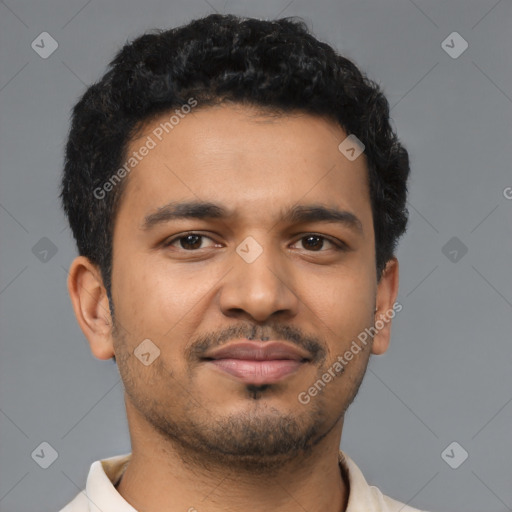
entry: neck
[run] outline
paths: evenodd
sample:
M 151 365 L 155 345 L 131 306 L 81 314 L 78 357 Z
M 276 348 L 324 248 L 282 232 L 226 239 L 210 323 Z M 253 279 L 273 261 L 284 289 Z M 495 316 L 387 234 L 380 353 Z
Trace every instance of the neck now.
M 347 476 L 343 474 L 338 459 L 339 447 L 343 418 L 307 455 L 294 458 L 268 474 L 241 470 L 219 464 L 214 467 L 210 460 L 200 464 L 196 453 L 190 457 L 169 440 L 164 440 L 147 426 L 139 426 L 135 429 L 137 437 L 132 436 L 132 456 L 117 489 L 121 496 L 136 509 L 145 512 L 159 512 L 163 510 L 181 510 L 191 512 L 211 512 L 247 509 L 247 503 L 251 503 L 250 512 L 264 512 L 271 510 L 278 512 L 295 512 L 299 510 L 330 512 L 345 512 L 349 492 Z

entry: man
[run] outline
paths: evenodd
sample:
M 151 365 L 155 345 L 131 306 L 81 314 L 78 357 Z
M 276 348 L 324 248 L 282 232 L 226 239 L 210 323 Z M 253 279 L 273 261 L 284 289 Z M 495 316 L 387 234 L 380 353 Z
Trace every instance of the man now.
M 101 80 L 89 88 L 73 110 L 61 195 L 80 253 L 70 267 L 68 286 L 75 313 L 95 358 L 116 360 L 123 381 L 132 452 L 92 463 L 85 492 L 81 493 L 62 511 L 185 511 L 214 512 L 222 510 L 277 511 L 414 511 L 369 485 L 354 462 L 339 449 L 345 412 L 358 391 L 371 354 L 383 354 L 389 346 L 391 320 L 401 306 L 397 304 L 398 264 L 393 251 L 407 224 L 406 198 L 409 158 L 390 126 L 388 103 L 378 87 L 347 60 L 309 34 L 303 22 L 284 19 L 268 21 L 213 14 L 179 28 L 141 36 L 120 51 Z

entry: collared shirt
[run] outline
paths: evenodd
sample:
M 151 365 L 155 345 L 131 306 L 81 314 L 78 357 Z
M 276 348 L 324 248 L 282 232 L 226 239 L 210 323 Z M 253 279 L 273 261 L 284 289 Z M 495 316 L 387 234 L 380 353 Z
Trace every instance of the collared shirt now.
M 81 492 L 66 506 L 59 512 L 138 512 L 121 495 L 115 487 L 119 481 L 130 460 L 130 453 L 93 462 L 90 468 L 85 490 Z M 349 496 L 346 512 L 422 512 L 417 509 L 408 506 L 382 494 L 378 488 L 367 483 L 361 471 L 348 455 L 340 450 L 339 455 L 339 463 L 343 471 L 348 477 L 350 487 Z

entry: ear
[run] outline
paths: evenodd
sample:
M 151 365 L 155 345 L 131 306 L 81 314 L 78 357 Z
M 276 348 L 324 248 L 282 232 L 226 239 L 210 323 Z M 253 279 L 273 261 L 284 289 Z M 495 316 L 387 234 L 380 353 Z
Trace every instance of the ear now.
M 99 269 L 87 258 L 82 255 L 73 260 L 70 268 L 67 282 L 68 290 L 76 317 L 80 327 L 88 341 L 93 355 L 99 359 L 110 359 L 115 355 L 113 347 L 112 332 L 113 324 L 107 295 Z
M 393 257 L 387 262 L 377 286 L 375 321 L 375 327 L 377 331 L 373 339 L 371 354 L 380 355 L 386 352 L 389 346 L 391 333 L 391 319 L 395 316 L 396 312 L 401 310 L 401 305 L 394 306 L 398 295 L 399 279 L 399 266 L 397 258 Z

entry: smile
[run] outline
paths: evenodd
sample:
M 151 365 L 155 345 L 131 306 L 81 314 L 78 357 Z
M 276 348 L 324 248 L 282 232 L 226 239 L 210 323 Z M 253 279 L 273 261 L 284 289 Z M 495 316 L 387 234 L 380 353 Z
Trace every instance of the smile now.
M 256 342 L 248 340 L 243 340 L 238 342 L 231 343 L 207 354 L 204 360 L 218 370 L 228 374 L 247 384 L 261 385 L 277 382 L 296 372 L 311 360 L 310 354 L 298 347 L 284 342 L 276 341 Z

